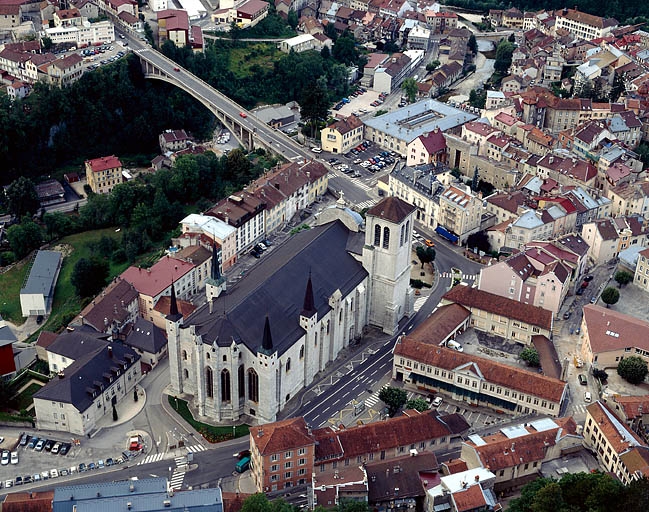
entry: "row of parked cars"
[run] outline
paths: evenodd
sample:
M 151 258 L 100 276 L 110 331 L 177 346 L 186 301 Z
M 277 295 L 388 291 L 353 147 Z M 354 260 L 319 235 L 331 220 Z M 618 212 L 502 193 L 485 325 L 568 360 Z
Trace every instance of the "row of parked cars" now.
M 71 443 L 61 442 L 55 440 L 42 438 L 35 436 L 30 436 L 27 434 L 22 434 L 19 445 L 33 450 L 39 452 L 45 451 L 54 454 L 67 455 L 71 447 Z
M 385 99 L 386 99 L 387 95 L 386 93 L 380 93 L 378 99 L 374 101 L 370 104 L 371 106 L 376 107 L 384 103 Z
M 266 239 L 265 239 L 254 246 L 250 253 L 253 257 L 257 258 L 257 259 L 261 257 L 261 253 L 262 254 L 272 245 L 270 241 Z

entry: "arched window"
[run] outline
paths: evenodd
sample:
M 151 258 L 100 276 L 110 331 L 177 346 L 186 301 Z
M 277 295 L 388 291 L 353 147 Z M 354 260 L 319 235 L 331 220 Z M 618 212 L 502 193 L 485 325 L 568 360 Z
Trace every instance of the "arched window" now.
M 286 367 L 285 371 L 288 372 L 290 371 L 291 367 L 291 360 L 289 357 L 286 362 Z
M 400 244 L 398 245 L 402 246 L 404 243 L 404 239 L 405 225 L 403 225 L 401 226 L 400 235 Z
M 257 374 L 254 369 L 250 368 L 247 373 L 248 375 L 248 398 L 250 401 L 257 402 L 259 401 L 259 379 Z
M 303 344 L 300 349 L 300 351 L 299 358 L 302 359 L 304 358 L 305 350 L 305 348 Z M 317 332 L 316 334 L 316 345 L 317 343 Z
M 410 236 L 410 227 L 409 222 L 408 220 L 406 224 L 405 237 L 405 241 L 407 241 L 409 236 Z
M 213 384 L 213 372 L 211 368 L 206 366 L 205 370 L 206 386 L 206 394 L 208 398 L 213 398 L 214 394 Z
M 384 249 L 388 249 L 389 248 L 390 230 L 388 227 L 385 227 L 383 231 L 383 245 L 382 245 Z
M 315 342 L 314 344 L 317 348 L 318 340 L 318 334 L 316 331 L 315 336 Z
M 339 323 L 341 323 L 343 318 L 343 311 L 341 307 L 339 314 Z
M 244 398 L 245 396 L 245 374 L 244 365 L 240 365 L 238 369 L 238 392 L 239 398 Z
M 229 371 L 225 368 L 221 373 L 221 399 L 223 402 L 227 402 L 231 400 L 231 384 Z
M 187 361 L 187 351 L 185 350 L 182 351 L 182 356 L 183 360 Z
M 381 228 L 379 224 L 375 225 L 374 234 L 374 246 L 380 246 L 380 242 Z
M 227 355 L 223 355 L 223 362 L 227 362 Z
M 184 369 L 183 371 L 184 377 L 186 380 L 189 376 L 189 373 L 187 369 Z

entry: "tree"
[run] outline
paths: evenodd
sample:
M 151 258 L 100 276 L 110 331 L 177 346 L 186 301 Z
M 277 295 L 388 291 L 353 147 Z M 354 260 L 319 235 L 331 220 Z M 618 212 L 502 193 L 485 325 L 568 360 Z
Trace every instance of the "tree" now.
M 104 286 L 109 274 L 109 267 L 106 261 L 92 257 L 94 258 L 80 258 L 75 265 L 72 272 L 71 281 L 76 290 L 78 296 L 83 298 L 96 295 Z
M 471 189 L 472 191 L 476 191 L 478 190 L 479 176 L 479 170 L 477 166 L 476 165 L 474 172 L 474 173 L 471 184 Z
M 409 103 L 413 103 L 415 100 L 418 92 L 418 88 L 417 83 L 414 78 L 406 78 L 402 83 L 401 88 L 404 92 L 407 98 Z
M 350 32 L 346 30 L 342 35 L 335 40 L 332 50 L 332 56 L 339 62 L 346 65 L 359 64 L 360 53 L 356 45 L 356 41 L 354 35 Z
M 536 367 L 540 366 L 540 359 L 537 350 L 531 347 L 527 347 L 520 352 L 519 358 L 526 362 L 527 366 Z
M 300 111 L 302 117 L 306 123 L 312 126 L 311 137 L 314 138 L 319 124 L 327 119 L 328 111 L 330 103 L 329 101 L 326 80 L 323 80 L 324 77 L 320 77 L 312 86 L 305 89 L 300 103 L 301 108 Z
M 625 285 L 633 281 L 634 275 L 627 271 L 618 271 L 617 273 L 616 271 L 614 278 L 615 280 L 618 284 L 620 288 Z
M 617 374 L 632 384 L 638 384 L 642 383 L 649 372 L 649 369 L 646 362 L 638 356 L 630 356 L 622 359 L 619 363 L 617 369 Z
M 480 231 L 472 234 L 467 238 L 467 246 L 470 248 L 476 248 L 480 251 L 487 253 L 491 252 L 491 248 L 488 235 L 484 231 Z
M 144 26 L 144 31 L 145 37 L 148 43 L 153 47 L 155 47 L 155 42 L 152 29 L 149 23 L 145 21 Z
M 601 300 L 606 304 L 607 308 L 611 305 L 615 304 L 619 301 L 620 294 L 618 290 L 612 287 L 608 287 L 603 290 L 601 296 Z
M 370 510 L 367 502 L 363 501 L 345 498 L 338 503 L 337 512 L 369 512 Z
M 416 253 L 421 264 L 421 268 L 423 269 L 426 263 L 431 263 L 435 260 L 436 254 L 435 250 L 431 247 L 427 247 L 417 246 Z
M 417 398 L 408 400 L 405 406 L 405 409 L 413 409 L 422 412 L 426 411 L 430 409 L 430 405 L 422 398 Z
M 388 408 L 388 413 L 390 417 L 393 417 L 406 403 L 408 399 L 407 394 L 403 389 L 392 387 L 384 387 L 379 393 L 379 399 L 385 403 Z
M 229 31 L 232 42 L 235 47 L 236 47 L 238 41 L 241 37 L 241 34 L 242 30 L 237 23 L 233 20 L 230 25 L 230 31 Z
M 476 89 L 470 91 L 469 100 L 469 104 L 475 108 L 484 109 L 486 105 L 486 99 L 487 93 L 484 89 L 480 90 L 474 90 Z
M 467 43 L 468 47 L 473 54 L 476 54 L 478 50 L 478 46 L 477 41 L 474 35 L 472 33 Z
M 17 259 L 21 259 L 31 252 L 33 249 L 37 249 L 41 245 L 43 238 L 43 234 L 41 228 L 29 218 L 25 217 L 20 224 L 16 224 L 8 228 L 7 233 L 7 237 L 9 244 Z
M 291 9 L 288 13 L 287 18 L 287 22 L 291 28 L 295 30 L 299 22 L 297 14 L 295 10 Z
M 245 499 L 242 505 L 241 512 L 271 512 L 271 504 L 265 494 L 261 493 L 257 493 L 252 495 Z
M 440 65 L 441 64 L 439 60 L 433 60 L 426 65 L 426 70 L 430 72 L 431 72 L 437 69 Z
M 45 36 L 41 38 L 41 45 L 43 50 L 48 52 L 51 48 L 53 43 L 51 38 Z
M 514 52 L 515 46 L 513 43 L 506 40 L 501 40 L 496 50 L 496 57 L 495 61 L 494 66 L 495 71 L 502 75 L 506 75 L 511 65 L 513 50 Z
M 32 215 L 38 212 L 40 204 L 33 182 L 28 178 L 21 176 L 10 184 L 7 188 L 5 192 L 8 210 L 17 218 L 21 218 L 25 215 Z

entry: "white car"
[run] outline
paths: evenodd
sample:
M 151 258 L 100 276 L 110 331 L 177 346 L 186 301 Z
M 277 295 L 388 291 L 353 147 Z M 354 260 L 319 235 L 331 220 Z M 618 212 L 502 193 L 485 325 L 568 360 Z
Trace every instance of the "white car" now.
M 443 400 L 443 398 L 439 396 L 438 396 L 433 400 L 432 405 L 432 407 L 437 408 L 442 404 Z
M 1 465 L 8 465 L 9 463 L 10 458 L 10 454 L 8 451 L 4 451 L 2 452 Z
M 9 488 L 13 487 L 13 480 L 7 480 L 4 482 L 4 486 L 5 488 Z
M 320 153 L 322 152 L 322 148 L 318 147 L 315 147 L 311 148 L 311 151 L 315 153 Z
M 18 456 L 18 452 L 14 451 L 12 452 L 11 453 L 11 464 L 18 464 L 19 461 Z
M 50 478 L 56 478 L 60 475 L 59 474 L 57 469 L 53 469 L 51 470 L 50 471 Z

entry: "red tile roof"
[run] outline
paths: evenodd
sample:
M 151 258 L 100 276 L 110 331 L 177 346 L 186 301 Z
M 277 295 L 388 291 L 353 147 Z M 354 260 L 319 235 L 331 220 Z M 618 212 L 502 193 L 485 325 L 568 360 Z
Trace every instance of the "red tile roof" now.
M 262 456 L 271 455 L 277 453 L 313 445 L 315 441 L 310 435 L 304 418 L 300 416 L 273 423 L 261 425 L 250 429 L 250 444 L 256 446 Z
M 130 267 L 121 274 L 121 278 L 131 283 L 137 289 L 140 294 L 146 295 L 154 297 L 162 292 L 171 286 L 172 282 L 177 280 L 192 270 L 196 265 L 169 257 L 164 257 L 149 269 L 144 269 L 136 267 Z
M 345 134 L 363 126 L 362 121 L 358 117 L 354 116 L 350 116 L 344 119 L 339 119 L 327 127 L 337 131 L 341 134 Z
M 616 395 L 614 398 L 615 403 L 618 404 L 627 419 L 637 418 L 643 415 L 649 414 L 649 395 L 633 396 Z
M 591 404 L 586 407 L 587 412 L 592 418 L 599 431 L 608 441 L 617 456 L 633 446 L 641 446 L 645 443 L 629 428 L 626 425 L 619 421 L 611 409 L 604 403 L 598 401 Z M 588 426 L 588 418 L 585 425 Z
M 86 164 L 88 164 L 93 172 L 99 172 L 110 169 L 114 168 L 118 168 L 122 167 L 121 161 L 113 155 L 109 156 L 103 157 L 86 161 Z
M 486 381 L 492 383 L 558 403 L 561 401 L 566 386 L 565 382 L 520 368 L 511 366 L 474 355 L 457 351 L 443 347 L 435 347 L 430 344 L 414 340 L 410 337 L 417 334 L 413 333 L 403 337 L 395 347 L 394 354 L 428 365 L 450 371 L 454 371 L 462 366 L 472 365 L 477 367 Z
M 487 503 L 481 487 L 479 484 L 474 484 L 466 489 L 452 493 L 451 495 L 455 505 L 455 510 L 458 512 L 469 512 L 478 509 L 482 509 L 487 506 Z
M 636 347 L 649 352 L 649 338 L 646 334 L 649 329 L 649 322 L 613 310 L 596 305 L 589 304 L 583 307 L 583 316 L 586 327 L 586 332 L 593 355 L 605 352 L 621 350 L 628 347 Z
M 445 151 L 447 147 L 445 138 L 443 132 L 438 129 L 434 130 L 426 135 L 421 135 L 419 139 L 429 154 L 435 154 L 441 151 Z
M 164 316 L 170 315 L 170 308 L 171 300 L 170 296 L 161 296 L 155 306 L 153 310 L 160 313 Z M 186 319 L 197 307 L 190 302 L 181 299 L 177 299 L 177 306 L 180 314 Z
M 37 340 L 36 345 L 42 347 L 46 349 L 58 338 L 58 334 L 52 332 L 46 331 L 42 331 L 39 335 Z
M 52 508 L 52 503 L 54 496 L 54 491 L 45 491 L 41 492 L 35 491 L 30 492 L 12 492 L 6 495 L 2 504 L 2 512 L 51 512 Z
M 367 211 L 366 214 L 390 221 L 394 223 L 399 223 L 415 210 L 415 207 L 397 197 L 391 196 L 385 198 L 376 205 Z
M 443 296 L 443 299 L 460 304 L 468 308 L 474 308 L 493 313 L 509 318 L 520 321 L 549 330 L 552 328 L 552 312 L 539 307 L 529 305 L 490 293 L 466 286 L 455 286 Z

